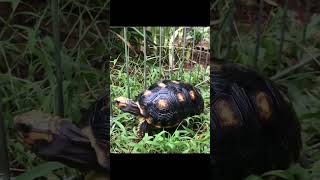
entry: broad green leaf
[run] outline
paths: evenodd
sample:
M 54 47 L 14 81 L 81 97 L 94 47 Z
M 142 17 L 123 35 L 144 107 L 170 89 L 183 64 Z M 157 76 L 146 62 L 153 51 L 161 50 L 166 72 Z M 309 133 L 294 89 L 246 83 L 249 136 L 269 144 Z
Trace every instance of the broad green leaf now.
M 42 164 L 33 168 L 22 174 L 16 177 L 16 180 L 33 180 L 33 179 L 48 175 L 49 174 L 58 169 L 64 168 L 66 166 L 62 164 L 57 162 L 48 162 L 43 164 Z

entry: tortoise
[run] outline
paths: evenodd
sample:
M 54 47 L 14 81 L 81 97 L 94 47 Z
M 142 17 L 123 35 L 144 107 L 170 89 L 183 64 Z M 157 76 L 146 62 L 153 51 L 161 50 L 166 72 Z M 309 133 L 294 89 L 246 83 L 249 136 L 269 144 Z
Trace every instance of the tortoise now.
M 290 164 L 298 161 L 302 147 L 301 136 L 301 127 L 286 88 L 261 75 L 257 71 L 247 68 L 242 65 L 228 62 L 227 60 L 211 59 L 213 63 L 211 74 L 211 95 L 210 99 L 211 105 L 211 148 L 212 176 L 217 179 L 240 179 L 250 174 L 260 174 L 267 171 L 277 169 L 284 169 L 289 168 Z
M 138 130 L 138 141 L 140 141 L 144 136 L 147 131 L 151 128 L 155 129 L 160 128 L 171 128 L 175 127 L 184 119 L 191 116 L 198 115 L 202 113 L 204 109 L 204 102 L 199 89 L 195 87 L 190 84 L 175 80 L 161 80 L 149 86 L 149 88 L 142 92 L 137 96 L 135 101 L 129 99 L 121 96 L 116 98 L 114 102 L 119 109 L 124 112 L 130 113 L 137 116 L 139 121 Z
M 14 119 L 15 128 L 17 131 L 19 136 L 30 150 L 41 158 L 48 161 L 58 161 L 68 166 L 82 170 L 93 170 L 99 172 L 110 172 L 109 151 L 109 121 L 107 118 L 108 107 L 106 97 L 107 99 L 107 94 L 94 102 L 90 107 L 83 115 L 79 128 L 68 119 L 46 113 L 39 110 L 34 110 L 17 115 Z

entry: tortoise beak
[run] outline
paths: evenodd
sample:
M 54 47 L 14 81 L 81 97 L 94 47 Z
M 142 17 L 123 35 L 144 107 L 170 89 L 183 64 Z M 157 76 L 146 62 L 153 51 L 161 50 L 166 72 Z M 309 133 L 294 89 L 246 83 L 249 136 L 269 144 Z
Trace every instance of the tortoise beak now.
M 15 127 L 18 131 L 19 132 L 23 133 L 21 134 L 29 133 L 31 131 L 32 127 L 31 126 L 24 123 L 17 122 L 15 125 Z
M 119 102 L 115 102 L 117 107 L 117 108 L 122 109 L 128 106 L 127 105 L 126 103 Z
M 119 97 L 114 100 L 114 104 L 115 104 L 117 108 L 122 109 L 127 107 L 128 105 L 128 99 L 124 97 Z
M 33 121 L 27 120 L 29 119 L 24 119 L 18 116 L 16 116 L 16 117 L 14 120 L 15 129 L 17 130 L 18 137 L 25 143 L 30 146 L 32 146 L 37 143 L 39 142 L 44 143 L 50 143 L 53 139 L 53 134 L 47 129 L 42 128 L 39 126 L 41 128 L 35 128 L 32 122 Z

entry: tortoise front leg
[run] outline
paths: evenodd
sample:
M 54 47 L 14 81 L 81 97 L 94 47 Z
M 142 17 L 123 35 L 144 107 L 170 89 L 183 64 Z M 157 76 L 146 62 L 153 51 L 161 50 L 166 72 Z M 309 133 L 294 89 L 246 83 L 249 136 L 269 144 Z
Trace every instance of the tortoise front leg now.
M 137 142 L 140 142 L 143 138 L 145 134 L 148 130 L 149 126 L 148 128 L 148 124 L 145 118 L 143 117 L 139 117 L 138 120 L 139 118 L 138 133 L 138 138 Z

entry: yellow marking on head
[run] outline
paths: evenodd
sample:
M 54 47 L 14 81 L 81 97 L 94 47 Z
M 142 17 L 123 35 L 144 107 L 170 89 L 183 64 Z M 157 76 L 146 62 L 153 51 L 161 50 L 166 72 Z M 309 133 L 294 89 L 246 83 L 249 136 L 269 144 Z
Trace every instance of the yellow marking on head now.
M 118 109 L 119 107 L 119 109 L 127 107 L 127 104 L 123 103 L 119 103 L 115 106 L 117 106 Z
M 115 99 L 116 103 L 116 107 L 120 109 L 123 108 L 127 107 L 128 103 L 128 98 L 123 97 L 119 97 Z
M 30 132 L 26 138 L 24 139 L 25 143 L 30 145 L 34 144 L 37 140 L 44 140 L 48 142 L 49 143 L 53 140 L 53 136 L 51 134 L 43 133 L 34 132 Z
M 157 103 L 157 107 L 160 109 L 167 109 L 168 108 L 168 104 L 167 100 L 163 99 L 160 99 Z
M 259 92 L 256 96 L 256 106 L 257 104 L 259 114 L 261 119 L 267 121 L 271 118 L 272 114 L 272 107 L 271 109 L 270 104 L 268 100 L 267 95 L 263 92 Z
M 182 93 L 178 93 L 177 96 L 178 100 L 180 103 L 185 102 L 185 98 Z
M 215 108 L 217 112 L 220 117 L 221 121 L 220 123 L 222 127 L 229 127 L 238 125 L 238 121 L 235 115 L 235 113 L 232 109 L 230 105 L 227 101 L 223 100 L 220 100 L 219 102 L 218 100 L 214 106 L 214 110 Z
M 123 102 L 128 100 L 128 98 L 120 96 L 121 97 L 118 97 L 114 100 L 118 101 Z
M 56 120 L 53 121 L 54 117 L 51 115 L 38 110 L 33 110 L 28 112 L 15 116 L 14 121 L 15 124 L 24 124 L 36 129 L 40 129 L 42 130 L 49 131 L 51 130 L 51 126 L 52 120 L 54 124 Z
M 149 90 L 147 90 L 142 94 L 147 97 L 148 96 L 152 94 L 153 93 Z
M 175 83 L 176 84 L 181 84 L 177 81 L 173 80 L 171 82 Z
M 190 96 L 192 101 L 195 101 L 196 99 L 196 95 L 194 91 L 192 89 L 190 92 L 189 90 L 189 94 Z
M 162 83 L 158 83 L 158 86 L 162 88 L 166 87 L 166 85 L 165 84 L 161 82 Z

